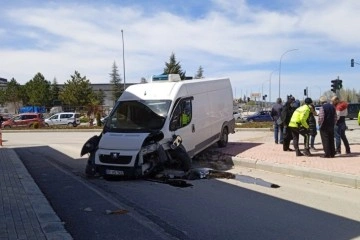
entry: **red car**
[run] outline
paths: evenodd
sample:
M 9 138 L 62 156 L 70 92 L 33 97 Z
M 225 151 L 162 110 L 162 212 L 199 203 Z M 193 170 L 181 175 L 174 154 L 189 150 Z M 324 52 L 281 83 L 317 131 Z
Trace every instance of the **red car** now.
M 33 127 L 34 123 L 38 122 L 40 125 L 41 126 L 45 126 L 44 121 L 43 114 L 39 113 L 24 113 L 12 117 L 12 118 L 7 120 L 2 123 L 2 128 L 24 127 L 28 127 L 29 128 Z

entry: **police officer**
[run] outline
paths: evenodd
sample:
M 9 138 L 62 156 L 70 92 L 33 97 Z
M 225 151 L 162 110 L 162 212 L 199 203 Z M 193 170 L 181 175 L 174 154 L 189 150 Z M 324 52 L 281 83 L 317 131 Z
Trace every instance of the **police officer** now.
M 302 106 L 296 109 L 292 116 L 289 124 L 289 128 L 291 129 L 293 137 L 293 144 L 296 152 L 296 156 L 301 156 L 305 155 L 307 156 L 311 156 L 309 145 L 309 139 L 310 135 L 309 126 L 307 122 L 308 119 L 311 111 L 309 105 L 313 103 L 311 98 L 306 98 L 305 100 L 305 104 Z M 305 150 L 302 154 L 299 149 L 299 135 L 300 135 L 304 136 Z

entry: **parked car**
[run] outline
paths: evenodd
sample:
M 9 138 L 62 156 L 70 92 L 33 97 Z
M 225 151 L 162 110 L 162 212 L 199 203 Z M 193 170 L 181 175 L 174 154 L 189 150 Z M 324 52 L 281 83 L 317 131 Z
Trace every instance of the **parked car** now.
M 64 125 L 76 127 L 76 126 L 80 125 L 80 115 L 79 113 L 69 112 L 61 112 L 63 113 L 58 113 L 53 115 L 48 118 L 45 119 L 45 125 L 48 126 Z
M 271 111 L 259 111 L 254 114 L 247 117 L 246 120 L 248 122 L 266 122 L 273 121 L 271 115 Z
M 27 127 L 32 128 L 35 123 L 39 123 L 41 125 L 39 126 L 44 126 L 44 121 L 43 114 L 39 113 L 24 113 L 22 114 L 16 115 L 11 118 L 7 120 L 2 123 L 2 127 L 6 129 L 6 128 L 21 127 Z
M 349 103 L 348 106 L 348 113 L 347 118 L 349 118 L 350 120 L 354 120 L 353 119 L 358 117 L 358 113 L 360 110 L 360 103 Z

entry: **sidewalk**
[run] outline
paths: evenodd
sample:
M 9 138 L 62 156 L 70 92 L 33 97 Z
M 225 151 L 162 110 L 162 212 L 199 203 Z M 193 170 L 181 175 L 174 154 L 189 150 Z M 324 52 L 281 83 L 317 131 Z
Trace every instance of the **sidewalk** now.
M 66 231 L 63 224 L 54 211 L 18 157 L 13 149 L 1 147 L 0 150 L 0 234 L 0 240 L 7 239 L 11 240 L 15 239 L 28 240 L 51 239 L 62 239 L 67 240 L 73 239 Z
M 346 154 L 336 155 L 335 158 L 319 158 L 324 154 L 319 134 L 316 138 L 316 143 L 315 147 L 318 151 L 312 151 L 312 156 L 308 157 L 304 156 L 296 157 L 295 152 L 284 152 L 282 149 L 282 144 L 275 144 L 273 138 L 273 132 L 266 130 L 260 130 L 256 131 L 247 129 L 243 129 L 229 136 L 229 142 L 227 147 L 218 149 L 221 153 L 232 157 L 234 165 L 253 168 L 273 172 L 295 176 L 320 180 L 331 182 L 355 188 L 360 188 L 360 131 L 347 131 L 346 133 L 350 143 L 351 154 Z M 342 152 L 346 151 L 342 143 Z M 300 150 L 304 146 L 300 145 Z M 290 147 L 293 148 L 291 143 Z

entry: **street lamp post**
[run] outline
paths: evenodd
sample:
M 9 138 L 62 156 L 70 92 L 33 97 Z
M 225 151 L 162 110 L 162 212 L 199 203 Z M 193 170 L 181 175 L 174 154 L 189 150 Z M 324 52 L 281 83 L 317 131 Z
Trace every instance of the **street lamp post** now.
M 278 96 L 280 99 L 280 91 L 281 75 L 281 64 L 283 56 L 289 52 L 299 50 L 297 49 L 292 49 L 288 50 L 281 55 L 279 63 L 279 96 Z
M 271 72 L 269 78 L 269 101 L 271 104 L 271 82 L 272 74 L 277 70 L 275 70 Z
M 123 50 L 122 48 L 123 52 L 122 50 L 123 64 L 123 70 L 124 86 L 124 92 L 125 90 L 126 83 L 125 72 L 125 64 L 124 49 L 124 41 L 123 30 L 121 30 L 122 38 L 122 46 Z

